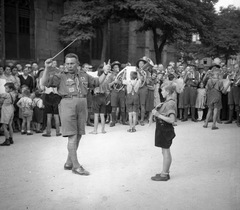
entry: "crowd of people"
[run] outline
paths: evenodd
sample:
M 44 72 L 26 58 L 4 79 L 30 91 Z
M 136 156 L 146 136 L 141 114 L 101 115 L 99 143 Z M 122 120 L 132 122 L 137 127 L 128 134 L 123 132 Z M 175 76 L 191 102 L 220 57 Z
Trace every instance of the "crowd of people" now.
M 101 124 L 101 132 L 106 134 L 105 125 L 109 123 L 110 128 L 118 124 L 129 125 L 128 132 L 136 132 L 136 125 L 144 126 L 152 119 L 151 112 L 157 105 L 164 101 L 161 91 L 163 86 L 171 80 L 176 86 L 175 99 L 177 103 L 177 118 L 183 122 L 190 119 L 194 122 L 204 121 L 203 127 L 206 128 L 209 122 L 213 121 L 212 130 L 218 129 L 216 123 L 232 123 L 235 118 L 238 128 L 240 125 L 239 115 L 240 99 L 240 73 L 238 64 L 229 67 L 218 63 L 213 63 L 213 65 L 208 67 L 182 63 L 177 65 L 173 61 L 165 68 L 161 65 L 148 65 L 150 60 L 146 57 L 142 57 L 136 63 L 136 67 L 139 71 L 131 71 L 128 76 L 127 69 L 132 67 L 131 64 L 122 64 L 117 61 L 111 62 L 111 70 L 106 76 L 104 82 L 97 87 L 91 87 L 87 88 L 87 108 L 88 112 L 86 125 L 94 127 L 90 134 L 97 134 L 99 121 Z M 7 139 L 0 145 L 9 145 L 13 143 L 13 132 L 19 132 L 23 135 L 32 135 L 33 131 L 37 133 L 43 133 L 42 136 L 47 137 L 51 137 L 51 133 L 53 126 L 56 130 L 56 136 L 61 136 L 60 128 L 61 122 L 59 115 L 59 104 L 62 97 L 56 88 L 41 85 L 40 81 L 45 67 L 40 68 L 36 62 L 23 66 L 20 64 L 14 65 L 0 66 L 0 78 L 5 88 L 5 92 L 1 92 L 1 121 L 2 125 L 1 130 Z M 96 69 L 87 63 L 83 63 L 78 70 L 97 77 L 101 76 L 103 64 Z M 61 74 L 66 74 L 66 69 L 64 65 L 58 66 L 56 61 L 53 61 L 52 69 Z M 177 126 L 177 119 L 173 124 Z M 124 67 L 126 71 L 121 71 Z M 83 85 L 87 81 L 82 81 Z

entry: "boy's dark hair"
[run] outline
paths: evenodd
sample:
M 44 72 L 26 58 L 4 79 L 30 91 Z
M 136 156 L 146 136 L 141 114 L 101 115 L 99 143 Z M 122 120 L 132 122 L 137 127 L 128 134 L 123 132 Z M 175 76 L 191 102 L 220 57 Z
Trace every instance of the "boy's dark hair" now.
M 133 81 L 134 80 L 137 78 L 137 72 L 135 71 L 131 71 L 130 73 L 130 77 Z
M 39 98 L 41 97 L 41 92 L 38 90 L 35 91 L 35 96 Z
M 30 90 L 28 89 L 24 89 L 22 92 L 22 94 L 29 97 L 30 95 Z
M 6 82 L 4 86 L 10 88 L 8 89 L 15 90 L 16 89 L 14 85 L 15 84 L 11 82 L 7 82 L 7 84 Z

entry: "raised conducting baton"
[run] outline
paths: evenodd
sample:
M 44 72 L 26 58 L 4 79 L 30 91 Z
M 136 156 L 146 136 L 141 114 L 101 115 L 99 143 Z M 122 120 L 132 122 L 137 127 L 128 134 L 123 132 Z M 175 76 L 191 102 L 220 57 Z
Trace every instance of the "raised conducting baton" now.
M 78 39 L 78 37 L 76 38 L 64 48 L 54 56 L 51 58 L 52 60 L 58 56 L 60 54 L 71 45 Z

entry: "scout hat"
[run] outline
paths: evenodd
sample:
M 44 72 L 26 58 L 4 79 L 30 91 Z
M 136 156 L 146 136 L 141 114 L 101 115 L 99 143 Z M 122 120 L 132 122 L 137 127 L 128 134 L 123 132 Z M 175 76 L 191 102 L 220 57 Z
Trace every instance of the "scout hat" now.
M 115 61 L 111 64 L 111 68 L 112 68 L 116 65 L 118 65 L 121 70 L 121 63 L 119 61 Z
M 143 61 L 145 65 L 148 61 L 147 62 L 146 57 L 142 57 L 144 58 L 140 58 L 137 62 L 136 65 L 139 69 L 139 62 L 142 61 Z

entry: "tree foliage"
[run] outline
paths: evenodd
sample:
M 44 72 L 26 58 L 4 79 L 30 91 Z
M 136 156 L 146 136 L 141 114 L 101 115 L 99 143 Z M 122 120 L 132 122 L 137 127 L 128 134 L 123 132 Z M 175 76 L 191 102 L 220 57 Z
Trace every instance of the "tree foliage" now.
M 164 45 L 173 43 L 177 40 L 189 40 L 189 36 L 193 31 L 197 31 L 203 38 L 207 39 L 209 36 L 209 30 L 212 26 L 214 15 L 214 4 L 217 0 L 134 0 L 82 0 L 80 1 L 73 1 L 71 8 L 65 16 L 61 19 L 59 28 L 60 32 L 61 40 L 68 42 L 77 36 L 83 40 L 89 39 L 94 36 L 96 29 L 104 29 L 104 27 L 108 21 L 118 22 L 123 19 L 126 21 L 130 21 L 135 20 L 139 21 L 139 27 L 136 31 L 152 31 L 153 33 L 154 46 L 157 64 L 161 62 L 161 56 Z

